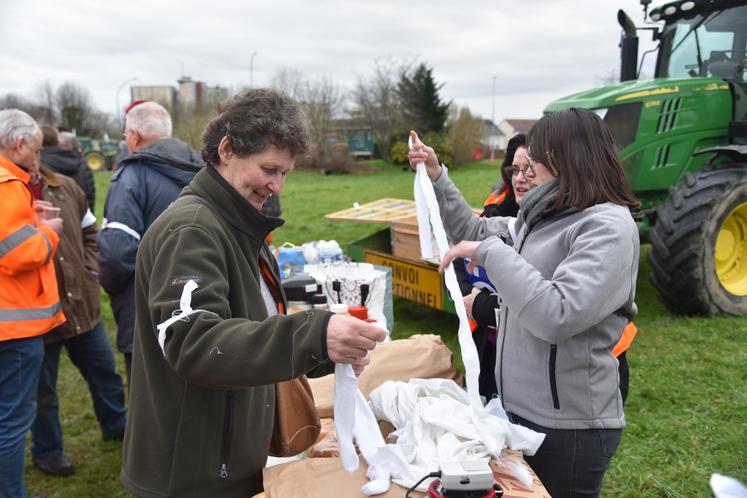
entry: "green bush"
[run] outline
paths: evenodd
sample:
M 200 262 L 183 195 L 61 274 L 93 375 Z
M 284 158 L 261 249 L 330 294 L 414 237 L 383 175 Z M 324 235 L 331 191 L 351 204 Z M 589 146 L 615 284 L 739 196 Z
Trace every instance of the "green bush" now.
M 404 165 L 408 163 L 408 153 L 409 151 L 407 142 L 400 140 L 393 142 L 390 148 L 390 157 L 392 162 L 398 165 Z
M 444 137 L 434 132 L 427 132 L 421 139 L 424 143 L 433 148 L 437 155 L 440 162 L 449 166 L 453 166 L 453 148 L 450 142 Z M 402 140 L 397 140 L 391 146 L 390 151 L 391 161 L 398 165 L 404 165 L 408 163 L 408 153 L 409 151 L 407 142 Z

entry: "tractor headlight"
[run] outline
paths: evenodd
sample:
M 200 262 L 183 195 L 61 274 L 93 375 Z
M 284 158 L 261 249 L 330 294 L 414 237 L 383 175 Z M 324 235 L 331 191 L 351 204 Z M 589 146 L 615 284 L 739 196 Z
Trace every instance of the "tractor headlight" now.
M 607 114 L 608 110 L 608 108 L 599 108 L 597 109 L 593 109 L 592 111 L 598 115 L 602 120 L 604 120 Z

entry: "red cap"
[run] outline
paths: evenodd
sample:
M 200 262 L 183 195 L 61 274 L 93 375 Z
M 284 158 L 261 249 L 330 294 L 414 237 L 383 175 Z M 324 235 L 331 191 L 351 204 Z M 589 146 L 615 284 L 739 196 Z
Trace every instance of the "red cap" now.
M 132 109 L 137 106 L 143 103 L 148 102 L 147 100 L 140 99 L 132 102 L 127 107 L 124 112 L 125 115 Z
M 368 319 L 367 307 L 363 306 L 352 306 L 348 308 L 348 313 L 352 316 L 364 321 Z

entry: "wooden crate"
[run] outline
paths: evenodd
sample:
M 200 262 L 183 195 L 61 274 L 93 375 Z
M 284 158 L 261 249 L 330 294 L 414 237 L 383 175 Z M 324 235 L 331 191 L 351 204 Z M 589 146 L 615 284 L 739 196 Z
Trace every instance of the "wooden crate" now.
M 395 220 L 391 222 L 391 231 L 392 253 L 394 256 L 415 261 L 422 261 L 420 247 L 417 216 L 413 215 L 408 217 Z M 433 254 L 437 256 L 438 250 L 434 238 L 432 241 Z

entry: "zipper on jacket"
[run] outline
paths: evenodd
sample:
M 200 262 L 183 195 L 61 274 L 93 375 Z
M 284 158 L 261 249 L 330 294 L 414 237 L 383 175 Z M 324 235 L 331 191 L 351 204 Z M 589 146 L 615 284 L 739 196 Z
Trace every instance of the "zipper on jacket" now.
M 228 463 L 230 455 L 230 449 L 233 427 L 233 413 L 234 395 L 233 391 L 228 391 L 226 394 L 226 403 L 225 408 L 222 440 L 221 449 L 221 454 L 220 477 L 224 479 L 228 478 Z
M 549 373 L 551 393 L 553 402 L 553 405 L 556 410 L 560 408 L 558 394 L 557 390 L 556 371 L 556 367 L 557 345 L 552 343 L 550 347 L 549 368 Z

